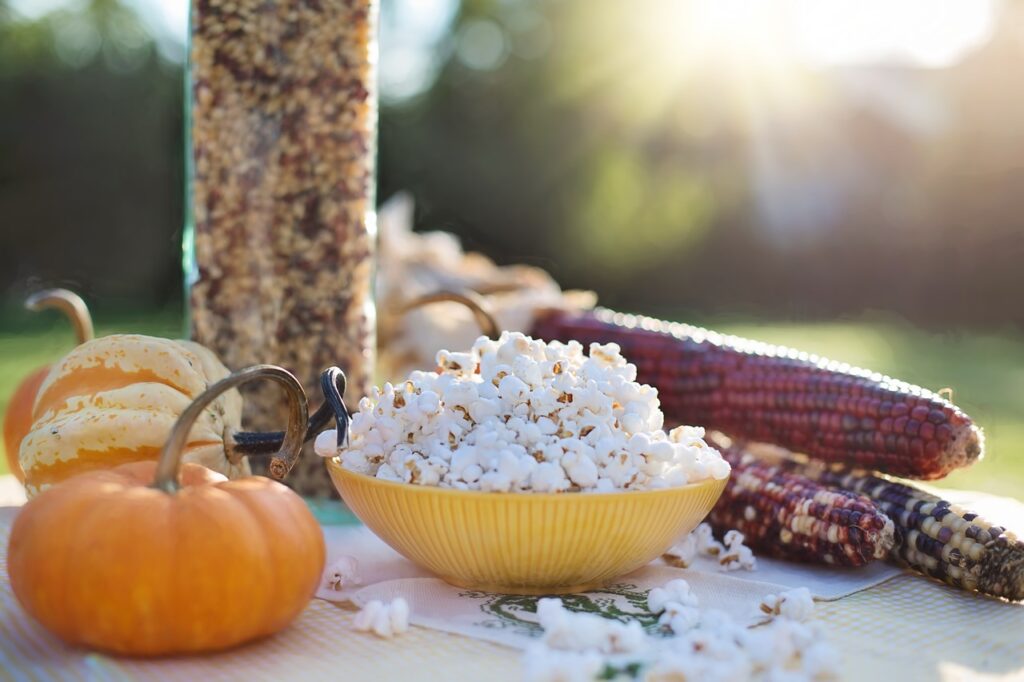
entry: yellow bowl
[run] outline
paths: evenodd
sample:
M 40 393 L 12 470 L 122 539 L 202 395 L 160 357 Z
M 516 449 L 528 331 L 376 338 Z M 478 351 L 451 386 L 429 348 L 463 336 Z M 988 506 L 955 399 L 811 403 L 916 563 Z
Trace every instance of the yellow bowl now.
M 726 480 L 710 480 L 681 487 L 646 491 L 573 494 L 503 493 L 464 491 L 390 482 L 351 472 L 334 459 L 327 461 L 329 473 L 346 504 L 376 534 L 405 557 L 456 586 L 494 592 L 520 594 L 557 594 L 590 590 L 647 564 L 669 548 L 677 538 L 693 529 L 706 516 L 724 489 Z

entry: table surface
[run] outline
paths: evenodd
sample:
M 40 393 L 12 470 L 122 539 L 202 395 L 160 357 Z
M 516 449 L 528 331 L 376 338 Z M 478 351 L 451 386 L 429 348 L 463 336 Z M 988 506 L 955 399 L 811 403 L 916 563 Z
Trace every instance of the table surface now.
M 23 680 L 195 680 L 276 680 L 290 676 L 305 680 L 373 681 L 390 680 L 521 680 L 520 652 L 499 645 L 419 627 L 396 639 L 387 640 L 352 630 L 355 607 L 314 599 L 295 623 L 282 633 L 258 642 L 213 655 L 154 660 L 116 658 L 66 646 L 36 625 L 19 607 L 10 590 L 6 566 L 6 546 L 11 524 L 24 498 L 14 478 L 0 478 L 0 679 Z M 844 679 L 963 680 L 1024 680 L 1024 606 L 958 591 L 909 573 L 872 588 L 832 602 L 819 603 L 817 611 L 829 637 L 844 655 Z M 983 511 L 998 509 L 1000 521 L 1013 528 L 1024 529 L 1024 503 L 992 497 Z M 322 516 L 331 510 L 317 509 Z

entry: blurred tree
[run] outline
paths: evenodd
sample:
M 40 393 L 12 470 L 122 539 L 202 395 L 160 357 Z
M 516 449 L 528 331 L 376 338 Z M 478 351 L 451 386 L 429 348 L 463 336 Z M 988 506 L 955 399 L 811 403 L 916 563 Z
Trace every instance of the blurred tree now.
M 935 327 L 1024 323 L 1016 293 L 1024 288 L 1024 244 L 1019 217 L 1024 210 L 1024 91 L 1015 86 L 1013 66 L 1024 59 L 1024 7 L 1002 2 L 999 29 L 985 46 L 950 68 L 826 67 L 777 62 L 772 52 L 751 52 L 771 26 L 748 26 L 728 41 L 677 13 L 694 3 L 654 0 L 595 5 L 591 0 L 462 0 L 456 9 L 434 0 L 430 39 L 407 30 L 430 49 L 426 57 L 397 42 L 384 43 L 385 58 L 420 79 L 387 79 L 380 120 L 379 198 L 409 189 L 416 198 L 419 229 L 447 229 L 502 262 L 529 261 L 551 270 L 566 286 L 594 288 L 609 305 L 640 310 L 811 318 L 887 310 Z M 0 295 L 15 297 L 43 283 L 67 283 L 101 300 L 128 299 L 148 305 L 181 300 L 180 231 L 183 207 L 183 67 L 162 58 L 135 11 L 120 0 L 85 0 L 30 21 L 14 13 L 8 0 L 0 0 Z M 386 24 L 411 15 L 410 0 L 381 0 Z
M 181 66 L 161 61 L 135 12 L 116 0 L 91 0 L 78 8 L 62 8 L 34 21 L 19 20 L 6 5 L 0 17 L 0 245 L 0 283 L 6 292 L 17 295 L 46 283 L 61 282 L 101 299 L 131 299 L 145 304 L 163 303 L 180 295 L 180 245 L 182 170 Z
M 452 230 L 502 261 L 530 260 L 551 269 L 566 285 L 595 288 L 609 304 L 637 309 L 823 318 L 884 309 L 932 326 L 1024 322 L 1024 308 L 1010 304 L 1024 284 L 1024 239 L 1018 217 L 1024 196 L 1020 136 L 1024 136 L 1024 94 L 1000 74 L 1023 57 L 1021 7 L 1002 7 L 1001 29 L 984 49 L 952 68 L 935 70 L 887 66 L 813 68 L 801 63 L 776 64 L 773 53 L 736 55 L 745 45 L 707 46 L 709 38 L 679 19 L 663 0 L 595 5 L 585 0 L 497 2 L 465 0 L 455 21 L 436 84 L 424 96 L 384 109 L 381 138 L 381 196 L 411 188 L 419 203 L 418 225 Z M 484 33 L 498 49 L 478 51 L 475 38 Z M 544 49 L 519 54 L 515 46 L 523 41 Z M 970 174 L 985 165 L 989 175 Z

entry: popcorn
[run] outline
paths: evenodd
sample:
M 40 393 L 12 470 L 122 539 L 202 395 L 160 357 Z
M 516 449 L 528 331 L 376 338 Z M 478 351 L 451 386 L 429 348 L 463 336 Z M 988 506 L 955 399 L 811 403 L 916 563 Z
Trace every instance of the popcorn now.
M 664 561 L 672 566 L 679 568 L 688 568 L 694 561 L 698 553 L 697 538 L 693 532 L 687 534 L 685 538 L 667 551 L 663 556 Z
M 766 596 L 760 605 L 761 611 L 770 616 L 779 616 L 800 622 L 805 622 L 812 618 L 814 611 L 814 600 L 808 588 L 796 588 L 777 595 L 771 594 Z
M 673 602 L 668 604 L 659 619 L 659 624 L 670 629 L 673 633 L 680 634 L 696 627 L 700 620 L 700 613 L 696 607 L 686 606 Z
M 366 604 L 356 616 L 353 623 L 354 629 L 358 631 L 370 631 L 383 638 L 388 638 L 406 632 L 409 627 L 409 606 L 405 599 L 399 597 L 386 604 L 375 599 Z
M 318 434 L 314 442 L 314 450 L 318 456 L 327 458 L 336 456 L 338 454 L 337 439 L 337 430 L 327 430 Z
M 537 492 L 561 492 L 567 490 L 571 484 L 560 464 L 552 461 L 545 461 L 538 464 L 531 475 L 530 484 L 533 490 Z
M 481 336 L 468 353 L 438 352 L 436 372 L 413 372 L 402 385 L 384 384 L 362 400 L 349 428 L 349 444 L 339 450 L 336 431 L 326 431 L 316 438 L 316 452 L 325 457 L 339 456 L 343 467 L 389 481 L 459 489 L 501 492 L 605 492 L 662 488 L 729 476 L 729 464 L 703 440 L 703 428 L 679 427 L 666 434 L 662 429 L 664 421 L 656 389 L 636 383 L 636 368 L 624 359 L 617 344 L 592 344 L 586 356 L 580 343 L 541 342 L 518 333 L 505 333 L 496 342 Z
M 677 579 L 669 582 L 663 587 L 651 589 L 648 595 L 648 609 L 655 614 L 661 614 L 658 623 L 663 627 L 668 628 L 678 634 L 691 629 L 696 626 L 700 619 L 699 613 L 697 609 L 698 603 L 696 596 L 691 593 L 689 584 L 685 580 Z
M 603 656 L 599 652 L 591 650 L 579 651 L 556 650 L 540 644 L 529 647 L 524 654 L 524 679 L 534 682 L 591 682 L 596 679 L 605 667 Z
M 639 621 L 631 621 L 625 623 L 588 613 L 573 612 L 564 608 L 561 600 L 557 598 L 538 599 L 537 608 L 538 619 L 544 630 L 544 643 L 554 649 L 574 651 L 595 650 L 606 654 L 631 653 L 644 647 L 645 635 Z
M 692 594 L 688 583 L 682 579 L 675 579 L 668 582 L 662 587 L 652 589 L 648 595 L 648 607 L 651 613 L 657 614 L 663 612 L 671 603 L 689 607 L 696 607 L 698 603 L 696 596 Z
M 660 625 L 671 630 L 670 636 L 647 635 L 639 627 L 638 621 L 621 622 L 592 614 L 567 611 L 559 599 L 540 599 L 537 605 L 537 615 L 543 631 L 543 641 L 530 647 L 524 657 L 525 680 L 589 680 L 615 676 L 616 671 L 629 671 L 628 678 L 655 682 L 674 682 L 678 680 L 707 680 L 712 682 L 757 681 L 825 682 L 838 679 L 840 658 L 837 651 L 826 640 L 817 624 L 800 622 L 787 617 L 778 618 L 760 627 L 749 629 L 736 622 L 726 613 L 714 610 L 700 611 L 686 581 L 674 580 L 649 592 L 648 605 L 652 612 L 661 614 Z M 791 590 L 801 595 L 782 600 L 800 604 L 810 600 L 809 590 Z M 732 546 L 742 545 L 742 537 L 729 536 Z
M 719 554 L 720 569 L 728 571 L 741 569 L 756 570 L 756 559 L 752 551 L 744 545 L 745 536 L 737 530 L 730 530 L 725 534 L 724 539 L 726 548 L 724 552 Z
M 708 523 L 701 523 L 694 531 L 696 539 L 698 553 L 713 556 L 717 556 L 725 552 L 725 547 L 720 543 L 714 539 L 712 528 Z
M 756 558 L 751 550 L 743 544 L 745 539 L 744 535 L 736 530 L 730 530 L 724 535 L 725 544 L 717 542 L 714 538 L 711 526 L 704 522 L 661 556 L 670 567 L 687 568 L 695 561 L 698 554 L 717 557 L 721 571 L 729 571 L 741 569 L 756 570 Z
M 742 545 L 745 541 L 745 535 L 741 532 L 734 529 L 726 532 L 723 539 L 725 546 L 730 548 L 736 545 Z
M 338 591 L 360 584 L 359 566 L 358 561 L 355 557 L 348 555 L 343 555 L 328 569 L 324 581 L 326 586 L 333 590 Z
M 596 486 L 598 478 L 598 469 L 594 461 L 588 454 L 578 450 L 566 452 L 560 463 L 568 477 L 573 483 L 581 488 L 592 488 Z

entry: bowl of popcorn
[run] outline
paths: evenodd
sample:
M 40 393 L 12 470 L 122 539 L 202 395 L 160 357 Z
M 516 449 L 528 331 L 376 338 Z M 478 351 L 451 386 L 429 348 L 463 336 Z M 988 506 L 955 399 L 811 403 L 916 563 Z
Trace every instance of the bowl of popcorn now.
M 436 372 L 413 372 L 402 385 L 386 384 L 361 401 L 351 423 L 346 446 L 338 447 L 336 431 L 326 431 L 316 440 L 317 453 L 328 458 L 328 470 L 345 503 L 371 530 L 407 558 L 456 586 L 504 593 L 551 594 L 581 591 L 601 586 L 652 561 L 705 518 L 724 489 L 731 468 L 703 438 L 703 429 L 684 426 L 665 432 L 656 389 L 636 382 L 636 368 L 622 357 L 617 346 L 592 344 L 587 354 L 580 343 L 541 342 L 517 333 L 504 333 L 498 341 L 481 337 L 468 353 L 439 352 Z

